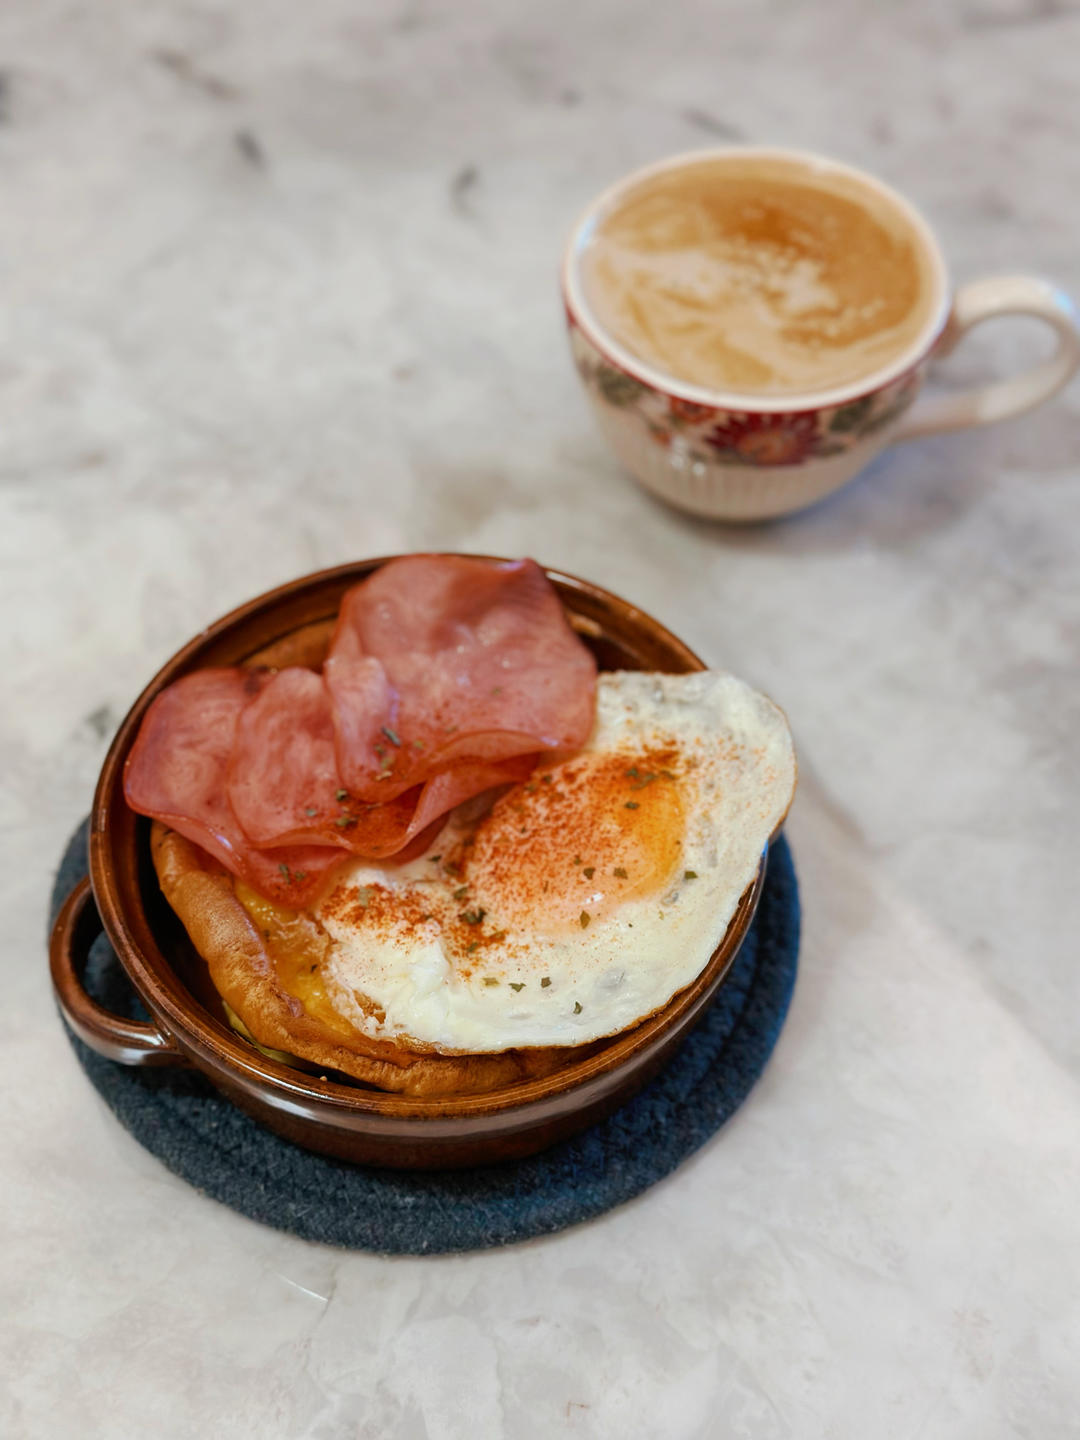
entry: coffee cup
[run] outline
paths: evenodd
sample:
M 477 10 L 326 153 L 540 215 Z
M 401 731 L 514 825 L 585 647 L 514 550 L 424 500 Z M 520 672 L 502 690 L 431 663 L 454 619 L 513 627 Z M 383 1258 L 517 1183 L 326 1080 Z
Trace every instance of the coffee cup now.
M 565 250 L 562 284 L 572 355 L 596 418 L 617 457 L 645 488 L 677 507 L 699 515 L 734 521 L 759 520 L 802 509 L 850 481 L 886 444 L 1002 420 L 1027 412 L 1055 394 L 1080 367 L 1080 332 L 1071 300 L 1046 280 L 1022 275 L 992 276 L 953 289 L 934 233 L 915 207 L 879 179 L 831 159 L 786 148 L 724 147 L 675 156 L 627 176 L 596 199 L 577 223 Z M 956 393 L 923 391 L 928 371 L 982 320 L 1003 315 L 1034 316 L 1052 327 L 1056 342 L 1052 357 L 1014 376 Z

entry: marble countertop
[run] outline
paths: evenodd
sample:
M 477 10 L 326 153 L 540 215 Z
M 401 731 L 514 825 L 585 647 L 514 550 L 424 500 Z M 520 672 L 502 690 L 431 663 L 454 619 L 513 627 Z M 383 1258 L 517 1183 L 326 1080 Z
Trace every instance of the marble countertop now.
M 0 1153 L 0 1433 L 18 1437 L 419 1437 L 831 1437 L 1075 1437 L 1080 1400 L 1080 894 L 1076 810 L 1080 795 L 1080 385 L 1024 421 L 892 451 L 843 494 L 791 521 L 737 532 L 667 511 L 632 486 L 593 430 L 566 354 L 554 273 L 562 238 L 583 203 L 621 172 L 674 150 L 732 138 L 801 143 L 873 168 L 913 196 L 937 224 L 958 277 L 1033 268 L 1080 294 L 1080 11 L 1066 0 L 977 0 L 899 5 L 611 1 L 544 4 L 230 0 L 105 5 L 11 0 L 0 9 L 0 590 L 7 619 L 0 738 L 5 1094 Z M 119 1128 L 76 1066 L 53 1009 L 43 955 L 45 897 L 63 841 L 86 808 L 109 734 L 147 677 L 191 633 L 243 599 L 299 573 L 364 555 L 427 547 L 533 554 L 632 597 L 705 654 L 770 691 L 793 718 L 803 778 L 789 830 L 804 892 L 805 938 L 795 1004 L 771 1066 L 737 1117 L 676 1174 L 633 1203 L 577 1230 L 506 1251 L 446 1259 L 388 1259 L 321 1249 L 249 1223 L 179 1183 Z M 1043 343 L 1020 322 L 985 327 L 948 364 L 958 382 L 1014 367 Z

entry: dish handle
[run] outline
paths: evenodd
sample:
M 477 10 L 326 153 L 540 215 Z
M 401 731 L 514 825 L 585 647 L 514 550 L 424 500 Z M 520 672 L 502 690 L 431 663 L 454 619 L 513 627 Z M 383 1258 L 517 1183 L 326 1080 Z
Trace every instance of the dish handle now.
M 91 945 L 103 928 L 87 876 L 69 894 L 58 915 L 50 940 L 50 968 L 54 990 L 59 1007 L 69 1027 L 98 1055 L 132 1066 L 188 1064 L 186 1058 L 170 1037 L 155 1025 L 127 1019 L 102 1007 L 86 992 L 83 977 Z

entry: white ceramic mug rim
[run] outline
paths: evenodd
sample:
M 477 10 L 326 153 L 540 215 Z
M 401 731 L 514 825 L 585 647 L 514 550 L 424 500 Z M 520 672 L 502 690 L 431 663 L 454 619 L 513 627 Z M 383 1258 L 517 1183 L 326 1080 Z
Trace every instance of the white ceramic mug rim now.
M 571 316 L 594 346 L 626 372 L 658 392 L 716 408 L 744 412 L 780 413 L 828 408 L 878 391 L 916 367 L 929 353 L 947 322 L 950 304 L 949 283 L 944 259 L 929 223 L 907 198 L 869 172 L 815 152 L 786 147 L 736 145 L 697 149 L 670 156 L 625 175 L 593 200 L 575 224 L 563 256 L 562 279 L 564 299 Z M 771 396 L 749 392 L 720 391 L 688 383 L 637 358 L 600 325 L 586 303 L 580 279 L 580 255 L 586 238 L 599 216 L 620 200 L 626 192 L 655 175 L 691 164 L 735 157 L 790 160 L 810 168 L 843 174 L 863 186 L 876 191 L 902 213 L 923 245 L 935 293 L 926 323 L 903 352 L 886 366 L 844 385 L 825 390 Z

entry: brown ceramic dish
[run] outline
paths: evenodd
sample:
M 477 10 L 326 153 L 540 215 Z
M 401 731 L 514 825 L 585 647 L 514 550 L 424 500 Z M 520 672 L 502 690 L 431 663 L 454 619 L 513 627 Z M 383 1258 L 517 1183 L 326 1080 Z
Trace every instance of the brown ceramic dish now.
M 122 791 L 122 769 L 147 706 L 164 687 L 193 668 L 238 664 L 293 635 L 301 655 L 307 638 L 335 615 L 344 591 L 385 561 L 370 560 L 322 572 L 287 584 L 242 606 L 193 639 L 154 678 L 127 715 L 106 757 L 94 798 L 90 843 L 90 876 L 68 896 L 53 931 L 50 959 L 55 994 L 69 1027 L 98 1053 L 126 1065 L 193 1065 L 230 1099 L 265 1125 L 301 1145 L 354 1162 L 404 1168 L 444 1168 L 491 1163 L 531 1154 L 607 1116 L 654 1075 L 700 1015 L 727 974 L 752 920 L 763 883 L 764 861 L 705 971 L 660 1012 L 598 1051 L 548 1077 L 475 1096 L 410 1098 L 300 1071 L 265 1057 L 231 1030 L 203 963 L 160 893 L 149 852 L 149 821 L 128 810 Z M 680 673 L 704 668 L 696 655 L 656 621 L 617 597 L 573 576 L 548 570 L 573 623 L 605 669 L 643 669 Z M 87 994 L 81 981 L 89 948 L 102 926 L 153 1020 L 138 1024 L 106 1011 Z

